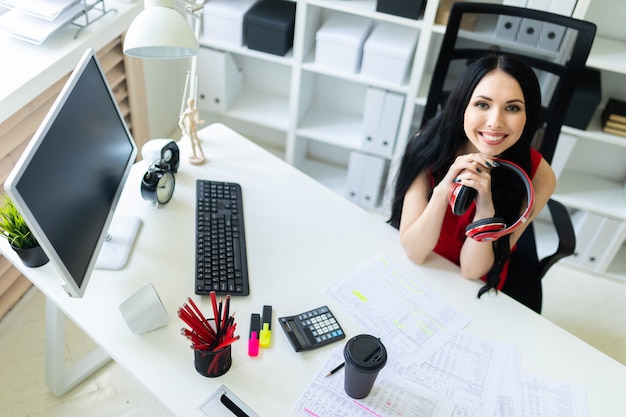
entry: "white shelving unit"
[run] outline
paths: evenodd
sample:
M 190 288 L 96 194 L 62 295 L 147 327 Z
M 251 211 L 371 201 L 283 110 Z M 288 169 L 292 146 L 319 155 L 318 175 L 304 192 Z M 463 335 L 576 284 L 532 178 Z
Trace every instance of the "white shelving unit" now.
M 415 20 L 376 12 L 376 0 L 293 0 L 297 3 L 293 48 L 283 57 L 251 50 L 246 47 L 209 39 L 201 39 L 202 46 L 229 54 L 242 75 L 241 90 L 225 110 L 203 114 L 207 120 L 220 120 L 268 147 L 279 148 L 287 161 L 341 194 L 345 194 L 348 159 L 351 151 L 362 151 L 362 140 L 364 106 L 367 89 L 372 87 L 403 95 L 405 99 L 394 151 L 389 160 L 386 193 L 390 194 L 396 169 L 407 139 L 414 130 L 416 117 L 425 101 L 434 65 L 445 27 L 435 22 L 439 4 L 438 0 L 427 0 L 422 18 Z M 565 126 L 563 130 L 572 145 L 570 154 L 556 156 L 563 158 L 558 187 L 554 197 L 574 211 L 585 211 L 615 220 L 622 224 L 626 222 L 626 138 L 600 132 L 599 111 L 586 131 Z M 407 79 L 404 83 L 396 84 L 366 77 L 358 73 L 350 74 L 315 64 L 316 32 L 330 14 L 344 14 L 364 17 L 374 23 L 385 22 L 410 28 L 419 35 Z M 602 108 L 609 97 L 626 100 L 626 32 L 620 19 L 626 14 L 626 4 L 621 0 L 578 0 L 573 16 L 598 24 L 598 34 L 587 65 L 601 71 L 603 86 Z M 620 236 L 619 250 L 599 273 L 626 280 L 626 269 L 622 260 L 626 257 L 626 249 L 622 246 L 625 236 Z M 386 211 L 384 204 L 379 210 Z M 502 0 L 491 0 L 493 4 Z

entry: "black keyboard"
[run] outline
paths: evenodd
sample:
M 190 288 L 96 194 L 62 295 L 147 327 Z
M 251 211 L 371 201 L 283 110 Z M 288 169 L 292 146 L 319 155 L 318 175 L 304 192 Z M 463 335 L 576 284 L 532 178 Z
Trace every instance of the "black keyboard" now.
M 196 185 L 196 264 L 195 293 L 199 295 L 207 295 L 214 290 L 216 294 L 249 295 L 249 286 L 241 188 L 239 184 L 206 180 L 197 180 Z

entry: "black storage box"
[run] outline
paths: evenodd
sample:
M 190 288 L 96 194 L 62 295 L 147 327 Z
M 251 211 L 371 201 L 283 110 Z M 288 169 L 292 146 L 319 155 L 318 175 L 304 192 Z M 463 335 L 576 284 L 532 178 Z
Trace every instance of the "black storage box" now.
M 425 5 L 425 0 L 377 0 L 376 11 L 403 17 L 414 19 L 419 19 Z
M 284 56 L 293 45 L 296 3 L 288 0 L 261 0 L 252 6 L 244 15 L 244 26 L 243 30 L 244 38 L 248 48 L 276 55 Z
M 598 70 L 587 68 L 580 78 L 573 95 L 565 119 L 564 124 L 585 131 L 597 108 L 601 101 L 601 76 Z

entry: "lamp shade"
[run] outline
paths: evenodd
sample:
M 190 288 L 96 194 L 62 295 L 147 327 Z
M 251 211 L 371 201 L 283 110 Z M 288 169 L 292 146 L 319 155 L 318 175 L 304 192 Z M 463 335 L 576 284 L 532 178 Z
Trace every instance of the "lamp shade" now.
M 132 22 L 126 34 L 123 48 L 125 54 L 139 58 L 168 59 L 186 58 L 196 55 L 199 49 L 198 41 L 189 25 L 183 17 L 172 8 L 161 6 L 151 6 L 145 8 Z

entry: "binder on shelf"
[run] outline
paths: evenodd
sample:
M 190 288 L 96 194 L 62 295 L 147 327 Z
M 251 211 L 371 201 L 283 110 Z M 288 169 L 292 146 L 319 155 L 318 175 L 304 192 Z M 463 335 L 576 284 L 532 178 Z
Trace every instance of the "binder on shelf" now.
M 575 249 L 573 255 L 564 259 L 567 262 L 571 264 L 578 265 L 583 263 L 591 245 L 592 245 L 595 233 L 601 225 L 602 217 L 596 214 L 581 210 L 576 212 L 572 215 L 572 221 L 574 228 L 576 239 Z
M 542 49 L 554 52 L 558 52 L 565 34 L 565 27 L 550 23 L 544 23 L 542 27 L 541 33 L 538 41 L 537 46 Z M 559 14 L 566 16 L 571 16 L 574 10 L 576 4 L 576 0 L 551 0 L 551 1 L 547 9 L 548 12 Z
M 542 29 L 543 23 L 534 19 L 522 18 L 517 38 L 517 42 L 524 45 L 533 46 L 537 46 Z M 530 9 L 545 10 L 546 3 L 545 0 L 527 0 L 526 8 Z
M 366 94 L 366 99 L 363 117 L 362 146 L 362 150 L 386 157 L 391 157 L 395 146 L 398 129 L 404 103 L 404 95 L 369 87 Z
M 513 42 L 516 40 L 522 18 L 519 17 L 506 15 L 500 15 L 497 20 L 495 32 L 495 37 L 500 40 L 509 41 Z M 526 0 L 504 0 L 502 4 L 505 5 L 519 7 L 526 7 Z
M 600 273 L 604 272 L 613 257 L 622 244 L 626 224 L 622 221 L 606 217 L 601 217 L 600 224 L 596 231 L 587 251 L 582 260 L 582 266 L 592 271 Z
M 346 198 L 355 203 L 365 208 L 375 208 L 380 202 L 382 196 L 384 183 L 386 179 L 385 175 L 388 161 L 378 156 L 370 155 L 357 151 L 351 151 L 348 166 L 348 172 L 346 182 Z
M 362 135 L 362 149 L 369 151 L 373 151 L 376 147 L 375 143 L 378 137 L 378 134 L 381 114 L 384 107 L 385 95 L 385 91 L 378 88 L 368 87 L 366 94 L 365 105 L 363 114 Z
M 198 81 L 198 96 L 197 105 L 200 109 L 211 112 L 224 113 L 241 91 L 243 82 L 243 74 L 241 70 L 230 53 L 207 48 L 201 48 L 197 58 L 199 78 Z

